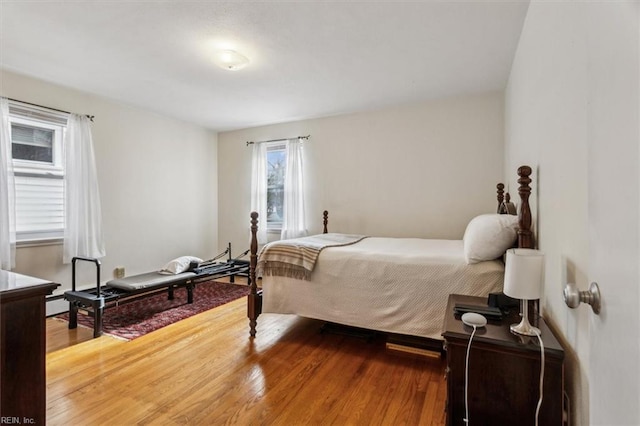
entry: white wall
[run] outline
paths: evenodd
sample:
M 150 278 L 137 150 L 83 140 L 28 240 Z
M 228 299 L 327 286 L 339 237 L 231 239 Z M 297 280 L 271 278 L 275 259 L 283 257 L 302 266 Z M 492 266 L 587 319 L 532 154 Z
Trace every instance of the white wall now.
M 115 266 L 125 266 L 127 275 L 157 270 L 169 260 L 181 255 L 189 254 L 209 258 L 217 249 L 217 134 L 204 128 L 89 94 L 79 92 L 13 73 L 2 71 L 0 89 L 2 96 L 64 110 L 95 115 L 92 127 L 102 207 L 102 213 L 107 255 L 102 261 L 102 281 L 112 279 Z M 56 294 L 71 286 L 71 266 L 62 264 L 62 245 L 17 248 L 15 272 L 33 275 L 63 284 Z M 88 264 L 82 268 L 79 284 L 94 284 L 96 271 Z
M 495 93 L 440 100 L 382 110 L 267 126 L 219 134 L 219 215 L 220 245 L 231 240 L 237 253 L 247 248 L 250 205 L 251 147 L 246 147 L 245 141 L 257 141 L 311 134 L 311 138 L 304 146 L 308 225 L 311 232 L 321 232 L 322 210 L 329 210 L 329 231 L 385 236 L 403 236 L 460 239 L 469 220 L 476 214 L 496 211 L 495 185 L 502 178 L 503 162 L 503 93 Z
M 545 317 L 555 325 L 567 349 L 566 386 L 572 402 L 572 425 L 595 424 L 601 425 L 638 424 L 638 300 L 638 191 L 638 19 L 637 2 L 534 2 L 530 4 L 505 96 L 506 173 L 518 164 L 530 164 L 536 172 L 535 201 L 540 249 L 546 253 L 546 277 L 543 310 Z M 597 317 L 586 304 L 575 310 L 567 308 L 562 299 L 562 289 L 567 282 L 574 282 L 585 291 L 591 281 L 598 281 L 603 292 L 603 312 Z M 612 258 L 598 266 L 607 255 Z

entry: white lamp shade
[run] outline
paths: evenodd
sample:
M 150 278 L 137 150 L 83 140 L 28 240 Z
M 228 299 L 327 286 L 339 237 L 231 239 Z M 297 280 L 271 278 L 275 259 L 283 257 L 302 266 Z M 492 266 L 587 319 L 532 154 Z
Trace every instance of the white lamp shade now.
M 503 291 L 507 296 L 518 299 L 531 300 L 539 299 L 542 294 L 542 284 L 544 272 L 544 254 L 538 250 L 530 249 L 509 249 L 506 253 L 506 259 L 504 283 Z

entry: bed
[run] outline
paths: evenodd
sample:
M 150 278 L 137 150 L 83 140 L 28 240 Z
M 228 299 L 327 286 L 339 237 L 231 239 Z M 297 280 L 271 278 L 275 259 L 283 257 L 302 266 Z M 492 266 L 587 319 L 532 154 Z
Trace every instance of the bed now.
M 267 244 L 258 255 L 257 235 L 258 213 L 251 213 L 250 283 L 251 291 L 248 297 L 248 315 L 250 322 L 250 336 L 256 336 L 257 317 L 262 313 L 293 314 L 348 326 L 379 331 L 396 335 L 439 340 L 448 297 L 452 293 L 482 296 L 501 291 L 504 271 L 502 255 L 506 249 L 516 245 L 522 248 L 532 248 L 531 214 L 529 204 L 531 167 L 523 166 L 518 169 L 520 202 L 518 216 L 502 184 L 497 185 L 498 201 L 497 214 L 480 215 L 472 220 L 467 227 L 463 240 L 437 240 L 413 238 L 381 238 L 353 235 L 355 242 L 320 247 L 317 251 L 317 259 L 305 276 L 273 268 L 270 272 L 265 265 L 276 264 L 274 255 L 269 256 L 269 250 L 279 247 L 282 252 L 307 243 L 303 238 Z M 483 238 L 489 235 L 494 236 L 498 228 L 504 235 L 504 239 L 487 253 Z M 328 212 L 324 211 L 324 233 L 332 237 L 327 231 Z M 258 289 L 256 276 L 262 276 L 262 289 Z M 474 243 L 483 240 L 480 250 Z M 312 236 L 313 245 L 317 236 Z

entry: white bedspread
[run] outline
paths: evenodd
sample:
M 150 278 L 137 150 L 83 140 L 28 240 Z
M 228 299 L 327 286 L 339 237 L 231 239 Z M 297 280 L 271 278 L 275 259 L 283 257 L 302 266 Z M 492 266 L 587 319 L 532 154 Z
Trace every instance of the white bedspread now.
M 387 332 L 440 339 L 448 295 L 453 293 L 483 296 L 502 289 L 504 266 L 501 261 L 491 261 L 470 265 L 465 263 L 462 240 L 436 240 L 405 238 L 377 238 L 371 237 L 349 246 L 328 248 L 322 251 L 309 282 L 292 278 L 267 276 L 263 277 L 263 312 L 294 314 L 301 316 Z

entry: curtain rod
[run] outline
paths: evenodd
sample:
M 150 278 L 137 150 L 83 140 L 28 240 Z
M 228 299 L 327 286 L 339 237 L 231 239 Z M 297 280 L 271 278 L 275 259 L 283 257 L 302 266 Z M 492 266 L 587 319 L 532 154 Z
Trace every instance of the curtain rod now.
M 71 114 L 71 112 L 58 109 L 37 104 L 19 100 L 10 98 L 7 98 L 8 100 L 28 105 L 47 109 L 67 114 Z M 93 115 L 85 114 L 85 115 L 89 120 L 93 122 L 95 116 Z
M 293 138 L 279 138 L 281 139 L 276 139 L 261 141 L 248 141 L 246 142 L 246 146 L 248 146 L 252 144 L 266 143 L 273 142 L 281 141 L 289 139 L 295 139 Z M 310 134 L 305 136 L 298 136 L 295 138 L 308 140 L 310 138 Z

